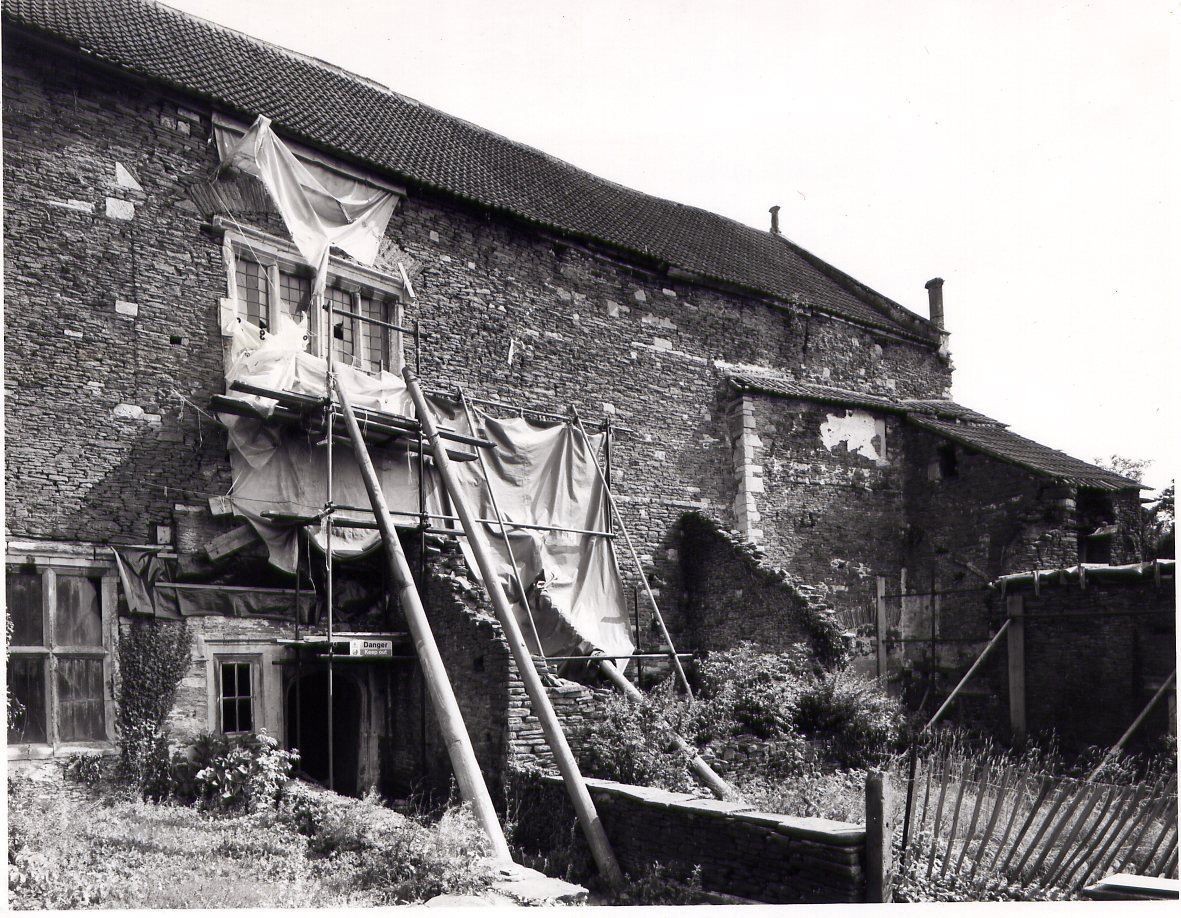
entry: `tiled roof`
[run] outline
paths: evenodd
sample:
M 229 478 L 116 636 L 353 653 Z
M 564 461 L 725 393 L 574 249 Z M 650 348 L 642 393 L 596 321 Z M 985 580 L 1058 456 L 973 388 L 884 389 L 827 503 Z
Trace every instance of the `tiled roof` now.
M 975 424 L 986 424 L 1001 427 L 1009 426 L 987 416 L 947 399 L 903 399 L 900 404 L 909 413 L 933 415 L 938 418 L 957 420 Z
M 3 0 L 4 22 L 43 32 L 98 59 L 174 87 L 242 116 L 266 115 L 291 136 L 370 165 L 405 182 L 440 190 L 556 231 L 630 252 L 694 275 L 786 301 L 800 301 L 817 309 L 870 326 L 933 342 L 930 322 L 860 285 L 783 238 L 702 210 L 653 197 L 599 178 L 552 157 L 397 94 L 347 72 L 147 0 Z
M 731 373 L 728 378 L 739 388 L 781 397 L 902 414 L 910 423 L 979 452 L 1046 476 L 1101 490 L 1123 490 L 1140 487 L 1137 482 L 1017 435 L 1000 422 L 946 399 L 901 399 L 864 393 L 757 373 Z
M 896 399 L 811 383 L 752 373 L 734 373 L 728 378 L 739 387 L 785 398 L 795 398 L 829 404 L 875 409 L 899 413 L 903 412 L 901 404 Z
M 976 451 L 1050 477 L 1071 482 L 1083 487 L 1111 491 L 1141 488 L 1138 483 L 1115 473 L 1074 458 L 1066 454 L 1020 436 L 1009 430 L 995 426 L 962 424 L 908 414 L 909 422 Z

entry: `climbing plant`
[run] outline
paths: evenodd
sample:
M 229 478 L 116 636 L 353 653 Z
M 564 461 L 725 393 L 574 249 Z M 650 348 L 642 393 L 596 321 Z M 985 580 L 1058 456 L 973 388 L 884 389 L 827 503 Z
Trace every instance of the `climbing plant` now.
M 169 764 L 169 750 L 164 727 L 165 721 L 175 702 L 180 682 L 189 668 L 192 637 L 186 622 L 165 622 L 154 620 L 135 621 L 121 637 L 118 652 L 120 677 L 116 697 L 121 769 L 124 778 L 139 788 L 145 796 L 161 797 L 166 789 Z

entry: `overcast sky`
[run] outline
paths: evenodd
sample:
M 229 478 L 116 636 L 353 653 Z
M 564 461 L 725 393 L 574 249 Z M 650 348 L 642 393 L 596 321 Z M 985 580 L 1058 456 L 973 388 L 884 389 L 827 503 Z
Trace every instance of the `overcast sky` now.
M 1178 456 L 1172 401 L 1177 349 L 1177 164 L 1181 161 L 1175 88 L 1181 83 L 1176 9 L 1157 1 L 958 0 L 721 2 L 700 0 L 492 2 L 332 0 L 169 0 L 172 5 L 362 74 L 405 94 L 624 184 L 766 228 L 771 204 L 782 204 L 781 224 L 788 237 L 889 297 L 926 315 L 925 280 L 943 276 L 958 401 L 1006 422 L 1023 434 L 1088 460 L 1114 453 L 1155 461 L 1147 480 L 1158 486 L 1173 476 Z

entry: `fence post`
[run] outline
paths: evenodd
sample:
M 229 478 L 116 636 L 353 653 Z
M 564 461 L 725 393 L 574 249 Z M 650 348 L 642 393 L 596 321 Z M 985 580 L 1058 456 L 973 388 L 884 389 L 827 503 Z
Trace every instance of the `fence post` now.
M 885 611 L 885 577 L 879 575 L 876 579 L 876 631 L 877 653 L 877 674 L 879 684 L 884 685 L 886 680 L 888 663 L 885 639 L 886 632 Z
M 892 853 L 893 823 L 893 790 L 889 773 L 882 771 L 868 771 L 866 782 L 866 872 L 867 876 L 866 901 L 881 903 L 890 901 L 892 894 L 893 866 Z
M 1026 717 L 1026 684 L 1024 626 L 1025 622 L 1023 597 L 1019 594 L 1009 594 L 1006 599 L 1007 612 L 1009 624 L 1007 649 L 1008 653 L 1008 682 L 1011 732 L 1013 745 L 1020 746 L 1024 744 L 1027 730 Z

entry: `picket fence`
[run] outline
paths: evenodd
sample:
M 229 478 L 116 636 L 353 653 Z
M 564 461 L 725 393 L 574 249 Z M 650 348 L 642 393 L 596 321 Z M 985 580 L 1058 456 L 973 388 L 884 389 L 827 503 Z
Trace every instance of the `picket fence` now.
M 984 884 L 989 874 L 999 874 L 1012 883 L 1046 889 L 1076 890 L 1114 872 L 1176 878 L 1178 866 L 1177 775 L 1128 784 L 1054 777 L 993 758 L 981 759 L 961 755 L 934 753 L 898 760 L 893 777 L 903 796 L 898 830 L 902 836 L 901 860 L 918 859 L 927 876 L 959 876 L 969 887 Z

